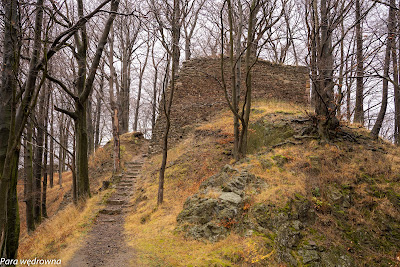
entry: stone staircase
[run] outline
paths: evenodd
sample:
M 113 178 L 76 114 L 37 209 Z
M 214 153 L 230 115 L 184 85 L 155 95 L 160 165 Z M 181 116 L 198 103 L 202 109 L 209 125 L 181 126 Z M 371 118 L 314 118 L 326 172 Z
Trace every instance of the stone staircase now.
M 129 201 L 133 193 L 136 180 L 140 173 L 140 171 L 144 162 L 143 160 L 138 160 L 134 161 L 125 163 L 125 170 L 121 177 L 119 181 L 115 186 L 115 191 L 109 198 L 106 203 L 106 207 L 100 211 L 97 220 L 98 223 L 108 223 L 113 222 L 122 219 L 115 215 L 122 215 L 127 207 L 129 207 Z
M 144 153 L 142 156 L 138 155 L 134 161 L 125 163 L 125 171 L 120 175 L 116 176 L 112 186 L 116 189 L 107 200 L 105 206 L 99 213 L 90 232 L 83 242 L 81 248 L 75 253 L 73 258 L 65 265 L 69 267 L 91 267 L 126 266 L 137 266 L 132 264 L 133 257 L 132 253 L 126 244 L 124 230 L 125 215 L 129 212 L 130 201 L 134 192 L 136 181 L 139 175 L 146 156 Z

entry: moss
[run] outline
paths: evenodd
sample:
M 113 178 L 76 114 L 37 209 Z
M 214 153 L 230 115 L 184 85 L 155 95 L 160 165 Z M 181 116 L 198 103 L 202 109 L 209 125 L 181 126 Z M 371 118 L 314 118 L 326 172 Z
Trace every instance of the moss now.
M 270 147 L 274 145 L 278 144 L 293 136 L 295 133 L 293 129 L 290 125 L 284 124 L 274 124 L 261 120 L 260 120 L 255 123 L 250 124 L 249 128 L 248 141 L 248 150 L 249 154 L 258 152 L 262 147 Z
M 299 193 L 295 193 L 295 198 L 298 200 L 302 201 L 306 200 L 306 197 L 302 195 Z
M 310 191 L 312 191 L 312 195 L 315 197 L 320 197 L 321 196 L 320 189 L 319 187 L 315 187 Z
M 385 194 L 389 200 L 394 206 L 396 209 L 400 210 L 400 194 L 399 194 L 392 188 L 390 188 L 386 190 Z
M 368 194 L 377 198 L 384 198 L 386 196 L 386 192 L 379 188 L 377 185 L 373 184 L 371 185 L 369 185 L 366 190 L 368 193 Z
M 276 154 L 278 155 L 275 155 L 271 157 L 275 162 L 277 166 L 282 167 L 283 167 L 283 165 L 287 163 L 289 160 L 288 158 L 282 155 Z

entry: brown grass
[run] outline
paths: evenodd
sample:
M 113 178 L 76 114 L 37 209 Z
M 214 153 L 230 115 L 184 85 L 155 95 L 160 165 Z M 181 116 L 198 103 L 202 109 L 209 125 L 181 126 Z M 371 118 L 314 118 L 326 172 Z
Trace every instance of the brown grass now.
M 226 136 L 215 136 L 200 137 L 193 135 L 183 141 L 175 147 L 169 150 L 165 188 L 165 202 L 160 208 L 156 205 L 158 170 L 161 160 L 161 155 L 152 156 L 145 165 L 140 188 L 144 190 L 134 201 L 136 208 L 135 213 L 128 216 L 125 227 L 127 235 L 131 238 L 130 244 L 138 255 L 139 265 L 150 266 L 280 266 L 275 260 L 276 252 L 269 245 L 272 241 L 256 235 L 246 238 L 232 234 L 227 238 L 216 243 L 200 242 L 186 238 L 182 232 L 178 231 L 176 219 L 187 197 L 197 192 L 200 183 L 215 173 L 226 163 L 233 163 L 230 157 L 223 157 L 223 152 L 231 149 L 232 127 L 232 114 L 228 111 L 222 111 L 214 120 L 201 125 L 194 129 L 219 133 Z M 361 226 L 365 229 L 377 229 L 373 218 L 381 213 L 389 215 L 400 220 L 398 211 L 387 198 L 380 199 L 367 194 L 365 183 L 359 184 L 360 178 L 366 181 L 372 176 L 378 189 L 384 190 L 390 185 L 399 193 L 400 185 L 393 182 L 400 171 L 400 159 L 397 149 L 383 141 L 375 142 L 368 140 L 359 144 L 346 141 L 331 143 L 320 143 L 317 139 L 294 145 L 268 150 L 250 156 L 235 167 L 241 169 L 246 169 L 260 178 L 265 180 L 267 185 L 261 192 L 247 192 L 251 201 L 245 205 L 247 210 L 257 203 L 272 203 L 278 208 L 284 206 L 288 200 L 300 195 L 312 200 L 317 210 L 318 219 L 309 235 L 325 248 L 339 247 L 352 250 L 352 243 L 344 237 L 343 222 L 332 214 L 332 207 L 327 201 L 327 192 L 331 186 L 346 188 L 350 186 L 354 188 L 354 193 L 360 197 L 346 212 L 345 222 L 349 221 L 348 229 L 356 229 Z M 268 114 L 277 114 L 273 117 L 276 121 L 287 115 L 304 115 L 306 109 L 285 103 L 273 102 L 256 102 L 251 118 L 252 122 Z M 374 260 L 388 256 L 376 251 L 371 247 L 365 246 L 357 252 L 371 255 L 360 261 L 368 265 Z M 380 203 L 367 219 L 362 208 L 371 203 Z M 388 154 L 369 150 L 370 145 L 383 148 Z M 286 163 L 278 165 L 273 158 L 285 157 Z M 311 194 L 316 187 L 322 194 L 316 198 Z M 351 131 L 366 135 L 366 130 L 353 128 Z M 210 192 L 207 197 L 218 197 L 218 193 Z M 373 238 L 380 240 L 378 235 Z
M 23 184 L 18 184 L 18 192 L 20 208 L 21 228 L 21 235 L 18 253 L 18 259 L 31 259 L 35 258 L 44 259 L 61 259 L 64 264 L 71 258 L 80 245 L 87 232 L 90 230 L 92 223 L 98 212 L 103 206 L 104 200 L 112 193 L 111 189 L 97 193 L 103 180 L 110 180 L 112 172 L 112 158 L 111 141 L 103 147 L 98 149 L 95 154 L 90 157 L 89 162 L 89 171 L 91 190 L 93 197 L 87 200 L 86 204 L 79 204 L 77 207 L 72 204 L 68 204 L 64 209 L 60 210 L 60 205 L 63 200 L 64 195 L 71 190 L 72 182 L 72 176 L 71 172 L 63 173 L 63 180 L 62 189 L 58 184 L 58 175 L 54 174 L 54 188 L 47 188 L 47 209 L 49 218 L 44 220 L 41 225 L 38 226 L 34 232 L 28 235 L 26 229 L 25 203 L 23 201 Z M 147 141 L 138 139 L 132 137 L 131 132 L 121 136 L 121 161 L 122 165 L 136 155 L 139 151 L 140 144 Z
M 266 248 L 264 242 L 257 236 L 246 238 L 233 234 L 223 240 L 213 243 L 192 240 L 187 238 L 180 232 L 176 230 L 176 217 L 182 209 L 183 204 L 187 197 L 197 192 L 201 183 L 212 175 L 220 171 L 221 167 L 228 163 L 232 163 L 232 158 L 223 154 L 232 148 L 232 117 L 229 111 L 223 111 L 212 121 L 198 126 L 195 130 L 200 130 L 218 133 L 207 137 L 190 136 L 174 147 L 169 150 L 165 186 L 165 203 L 158 209 L 156 204 L 158 171 L 161 161 L 161 155 L 155 155 L 148 159 L 142 172 L 142 179 L 139 189 L 144 191 L 135 198 L 132 203 L 137 203 L 135 212 L 127 217 L 125 226 L 126 232 L 130 239 L 130 244 L 138 256 L 138 265 L 144 266 L 265 266 L 265 262 L 271 263 L 270 259 L 274 255 L 274 251 Z M 262 110 L 264 114 L 277 109 L 286 112 L 297 113 L 290 104 L 276 102 L 257 102 L 255 107 Z M 276 174 L 280 171 L 277 169 L 268 174 L 262 174 L 265 178 L 276 185 L 275 189 L 266 192 L 271 198 L 275 195 L 281 181 Z M 238 167 L 245 168 L 256 162 L 251 161 Z M 218 197 L 218 192 L 209 192 L 208 197 Z M 296 183 L 293 188 L 293 192 L 302 187 Z M 287 181 L 294 177 L 291 173 L 287 173 Z M 260 193 L 260 197 L 267 199 L 268 197 Z
M 47 212 L 49 217 L 52 217 L 59 209 L 60 204 L 62 201 L 65 194 L 70 191 L 72 184 L 72 176 L 71 172 L 64 172 L 62 177 L 63 179 L 63 187 L 60 187 L 58 183 L 58 173 L 54 173 L 54 186 L 55 187 L 51 188 L 48 180 L 47 197 Z M 20 235 L 22 239 L 27 234 L 26 223 L 26 205 L 24 201 L 24 186 L 23 181 L 18 181 L 18 193 L 19 207 L 21 226 Z
M 76 250 L 79 249 L 82 239 L 88 231 L 99 210 L 103 207 L 102 201 L 110 192 L 105 191 L 88 200 L 86 204 L 77 207 L 72 204 L 69 205 L 55 216 L 45 221 L 30 235 L 26 235 L 21 239 L 18 254 L 18 259 L 32 259 L 36 258 L 41 259 L 61 259 L 63 263 L 66 263 L 73 255 Z

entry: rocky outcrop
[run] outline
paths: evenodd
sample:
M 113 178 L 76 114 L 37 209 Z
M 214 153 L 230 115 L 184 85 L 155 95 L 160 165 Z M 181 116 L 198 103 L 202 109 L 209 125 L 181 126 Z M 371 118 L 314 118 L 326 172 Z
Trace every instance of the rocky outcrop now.
M 316 221 L 316 215 L 315 204 L 301 195 L 289 200 L 283 208 L 267 203 L 250 203 L 250 197 L 245 193 L 269 186 L 263 180 L 245 170 L 239 170 L 227 164 L 219 173 L 211 177 L 202 183 L 198 193 L 188 198 L 185 203 L 183 209 L 177 218 L 178 224 L 178 229 L 186 233 L 186 236 L 200 240 L 217 241 L 226 237 L 232 230 L 247 237 L 255 233 L 271 237 L 277 258 L 280 262 L 285 262 L 291 266 L 341 266 L 345 267 L 355 266 L 352 258 L 344 251 L 336 247 L 327 248 L 317 244 L 309 233 Z M 333 188 L 329 191 L 333 203 L 346 207 L 351 198 L 346 194 Z
M 246 188 L 263 186 L 259 179 L 246 171 L 238 171 L 227 164 L 221 172 L 211 177 L 202 184 L 198 193 L 188 198 L 185 203 L 182 212 L 178 215 L 177 220 L 180 224 L 182 229 L 187 232 L 187 235 L 197 239 L 207 239 L 211 241 L 215 241 L 223 237 L 232 229 L 236 228 L 241 222 L 241 218 L 244 212 L 244 206 L 247 200 L 245 192 Z

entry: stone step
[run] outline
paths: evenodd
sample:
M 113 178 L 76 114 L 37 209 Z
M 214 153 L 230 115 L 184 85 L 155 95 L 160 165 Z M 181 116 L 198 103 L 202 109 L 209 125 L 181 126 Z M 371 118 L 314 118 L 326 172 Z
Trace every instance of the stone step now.
M 134 162 L 128 163 L 130 162 L 126 163 L 125 162 L 125 166 L 131 166 L 129 167 L 134 166 L 141 166 L 144 164 L 141 162 Z
M 140 170 L 128 170 L 130 169 L 126 170 L 125 169 L 124 174 L 136 174 L 140 173 Z
M 100 209 L 100 214 L 115 215 L 122 214 L 122 209 L 120 208 L 115 208 L 107 207 L 105 208 L 101 210 Z
M 120 192 L 115 194 L 115 196 L 120 197 L 130 197 L 132 195 L 131 191 L 129 192 Z
M 141 170 L 141 168 L 126 168 L 123 173 L 125 174 L 128 173 L 139 173 Z
M 141 172 L 139 171 L 128 171 L 124 172 L 124 175 L 137 175 Z
M 112 205 L 122 205 L 126 203 L 126 200 L 120 199 L 108 199 L 107 202 L 107 204 Z
M 121 180 L 120 183 L 121 184 L 122 183 L 123 184 L 127 183 L 134 184 L 137 182 L 133 179 L 123 179 L 125 180 Z
M 117 221 L 114 219 L 101 219 L 96 221 L 99 223 L 112 223 Z
M 132 190 L 131 186 L 122 186 L 120 185 L 116 187 L 117 191 L 131 191 Z
M 127 177 L 130 178 L 136 178 L 140 175 L 138 174 L 127 174 L 123 177 L 125 178 Z
M 123 177 L 128 177 L 135 178 L 139 176 L 141 174 L 137 173 L 125 173 Z
M 133 183 L 120 183 L 119 186 L 122 186 L 131 187 L 135 184 Z
M 137 178 L 137 176 L 124 176 L 120 181 L 128 180 L 129 181 L 135 181 Z

